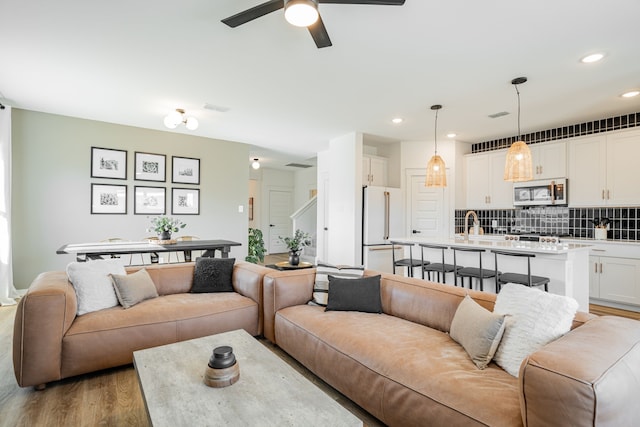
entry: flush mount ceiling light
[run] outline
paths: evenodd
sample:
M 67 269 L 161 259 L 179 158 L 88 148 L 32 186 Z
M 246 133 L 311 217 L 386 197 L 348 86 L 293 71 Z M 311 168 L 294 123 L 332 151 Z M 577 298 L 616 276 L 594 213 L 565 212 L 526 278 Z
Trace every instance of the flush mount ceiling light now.
M 438 112 L 442 107 L 442 105 L 433 105 L 430 109 L 435 111 L 434 142 L 434 156 L 432 156 L 427 165 L 426 174 L 425 187 L 446 187 L 446 170 L 444 161 L 437 153 L 437 128 Z
M 640 95 L 640 91 L 636 90 L 632 90 L 622 94 L 621 96 L 625 98 L 631 98 Z
M 171 129 L 175 129 L 180 123 L 185 124 L 185 127 L 190 130 L 196 130 L 199 124 L 197 119 L 193 117 L 189 117 L 185 118 L 185 113 L 184 109 L 177 109 L 170 112 L 164 119 L 164 124 L 167 128 Z
M 259 169 L 261 165 L 260 166 L 259 160 L 258 158 L 254 158 L 252 163 L 251 165 L 254 170 L 255 170 Z
M 285 0 L 285 19 L 291 24 L 298 27 L 307 27 L 313 24 L 317 21 L 319 16 L 317 8 L 317 2 L 312 0 Z
M 403 119 L 398 117 L 392 119 L 392 123 L 397 124 L 399 124 L 403 122 Z
M 579 60 L 583 63 L 594 63 L 599 61 L 603 59 L 605 54 L 601 53 L 595 53 L 586 56 L 580 59 L 582 60 Z
M 527 77 L 518 77 L 511 81 L 515 88 L 517 94 L 518 104 L 518 136 L 517 141 L 512 144 L 507 153 L 505 165 L 504 180 L 514 182 L 527 181 L 531 180 L 533 176 L 532 171 L 532 159 L 531 152 L 526 143 L 521 140 L 520 121 L 520 94 L 518 89 L 518 85 L 527 82 Z
M 449 138 L 454 138 L 458 135 L 456 133 L 450 132 L 452 133 L 448 133 L 446 136 Z

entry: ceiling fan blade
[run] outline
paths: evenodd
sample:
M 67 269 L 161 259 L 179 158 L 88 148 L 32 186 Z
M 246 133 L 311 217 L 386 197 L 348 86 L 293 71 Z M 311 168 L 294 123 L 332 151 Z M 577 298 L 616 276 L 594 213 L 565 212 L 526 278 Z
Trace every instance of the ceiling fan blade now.
M 405 0 L 318 0 L 319 3 L 340 4 L 351 4 L 372 5 L 395 5 L 400 6 L 405 4 Z
M 284 0 L 271 0 L 229 17 L 222 20 L 222 22 L 233 28 L 283 8 L 284 4 Z
M 319 16 L 316 22 L 308 27 L 307 27 L 318 49 L 332 46 L 332 44 L 326 29 L 322 20 L 321 16 Z

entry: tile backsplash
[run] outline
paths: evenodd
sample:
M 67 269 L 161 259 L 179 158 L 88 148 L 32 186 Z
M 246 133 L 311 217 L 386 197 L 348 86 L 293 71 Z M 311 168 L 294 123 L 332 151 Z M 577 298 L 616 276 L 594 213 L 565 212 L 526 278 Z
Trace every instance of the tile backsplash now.
M 640 208 L 633 207 L 579 208 L 557 207 L 532 207 L 514 209 L 476 210 L 480 224 L 485 233 L 504 234 L 515 232 L 536 232 L 548 234 L 565 235 L 584 238 L 594 238 L 594 225 L 589 221 L 598 218 L 608 218 L 610 222 L 608 234 L 608 239 L 617 240 L 640 240 Z M 468 210 L 455 210 L 455 232 L 461 234 L 464 230 L 464 217 Z

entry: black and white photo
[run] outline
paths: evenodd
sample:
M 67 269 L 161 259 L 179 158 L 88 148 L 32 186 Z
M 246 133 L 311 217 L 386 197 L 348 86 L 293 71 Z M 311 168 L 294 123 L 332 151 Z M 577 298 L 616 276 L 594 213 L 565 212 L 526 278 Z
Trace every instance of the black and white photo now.
M 172 188 L 172 214 L 199 215 L 199 189 L 181 188 Z
M 164 215 L 166 212 L 166 189 L 163 187 L 157 187 L 135 186 L 134 191 L 135 202 L 134 203 L 134 214 L 159 215 Z
M 127 214 L 127 185 L 122 185 L 91 184 L 91 214 Z
M 127 150 L 121 150 L 95 147 L 91 147 L 91 178 L 98 178 L 126 179 L 127 175 Z
M 194 158 L 179 157 L 173 156 L 172 159 L 172 182 L 175 183 L 196 184 L 200 184 L 200 159 Z
M 140 152 L 135 152 L 135 180 L 166 182 L 166 155 Z

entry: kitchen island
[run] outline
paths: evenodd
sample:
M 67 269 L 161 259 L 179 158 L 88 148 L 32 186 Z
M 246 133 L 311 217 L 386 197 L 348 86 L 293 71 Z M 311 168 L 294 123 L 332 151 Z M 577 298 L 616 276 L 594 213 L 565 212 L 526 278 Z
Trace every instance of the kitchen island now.
M 396 237 L 389 239 L 394 241 L 412 243 L 417 245 L 421 243 L 443 245 L 449 247 L 481 248 L 487 251 L 483 255 L 483 269 L 495 269 L 495 256 L 489 251 L 498 250 L 516 253 L 520 252 L 536 254 L 531 260 L 532 275 L 550 277 L 549 292 L 574 298 L 578 302 L 580 311 L 589 312 L 589 251 L 590 245 L 586 244 L 561 242 L 556 244 L 522 241 L 505 241 L 503 236 L 478 236 L 470 235 L 469 239 L 455 238 Z M 527 273 L 527 263 L 526 258 L 500 256 L 498 260 L 500 272 Z M 457 252 L 457 264 L 467 267 L 478 267 L 478 253 Z M 441 262 L 441 254 L 439 250 L 424 248 L 425 259 L 434 262 Z M 495 281 L 491 279 L 484 279 L 484 291 L 495 291 Z M 453 250 L 445 250 L 445 262 L 453 264 Z M 413 253 L 415 258 L 419 260 L 420 252 L 418 247 Z M 421 277 L 417 271 L 415 277 Z M 448 283 L 453 283 L 452 279 L 448 279 Z

